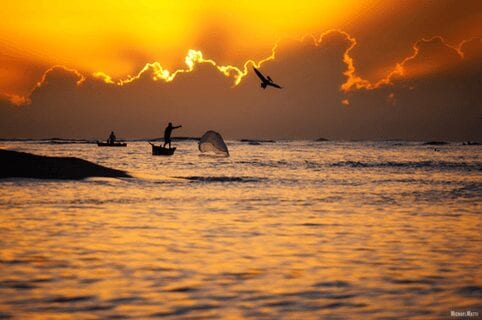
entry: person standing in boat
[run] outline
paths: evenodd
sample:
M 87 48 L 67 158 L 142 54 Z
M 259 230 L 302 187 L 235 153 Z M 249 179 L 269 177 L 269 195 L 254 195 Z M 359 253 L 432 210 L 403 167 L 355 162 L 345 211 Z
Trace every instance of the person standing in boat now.
M 111 132 L 108 139 L 107 138 L 107 143 L 110 144 L 114 144 L 116 141 L 116 137 L 113 131 L 111 131 Z
M 169 145 L 169 150 L 171 147 L 171 138 L 172 130 L 183 127 L 182 126 L 182 125 L 177 126 L 173 126 L 171 122 L 170 121 L 168 125 L 165 129 L 164 134 L 164 143 L 163 147 L 165 147 L 168 143 Z

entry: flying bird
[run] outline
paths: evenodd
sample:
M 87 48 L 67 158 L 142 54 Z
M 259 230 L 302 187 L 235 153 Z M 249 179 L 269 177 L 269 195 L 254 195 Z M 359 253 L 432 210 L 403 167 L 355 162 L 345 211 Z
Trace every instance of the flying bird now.
M 282 87 L 275 83 L 273 81 L 270 77 L 270 76 L 265 77 L 259 70 L 254 67 L 253 68 L 256 74 L 260 79 L 262 82 L 261 81 L 261 86 L 264 90 L 267 86 L 272 86 L 281 89 Z

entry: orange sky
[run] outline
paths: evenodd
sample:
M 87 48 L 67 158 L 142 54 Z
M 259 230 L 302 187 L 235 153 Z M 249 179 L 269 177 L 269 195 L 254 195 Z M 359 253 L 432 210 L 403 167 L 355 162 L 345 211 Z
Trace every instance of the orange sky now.
M 61 65 L 87 73 L 102 72 L 116 78 L 122 78 L 137 73 L 146 63 L 158 61 L 164 68 L 173 70 L 181 66 L 189 49 L 201 50 L 205 57 L 213 59 L 220 64 L 240 66 L 249 59 L 261 59 L 269 56 L 271 48 L 280 39 L 320 33 L 338 27 L 363 39 L 377 36 L 380 21 L 393 18 L 395 24 L 400 17 L 413 21 L 412 15 L 427 16 L 432 12 L 439 15 L 437 23 L 426 23 L 427 31 L 403 29 L 404 34 L 418 33 L 417 37 L 440 35 L 446 36 L 453 44 L 469 37 L 480 35 L 482 14 L 467 7 L 464 19 L 442 20 L 452 12 L 453 1 L 441 1 L 441 6 L 422 1 L 382 1 L 378 0 L 362 1 L 349 0 L 337 1 L 239 1 L 233 2 L 203 1 L 40 1 L 21 0 L 2 3 L 2 18 L 0 22 L 0 57 L 2 64 L 0 71 L 0 92 L 11 94 L 26 95 L 45 70 L 54 65 Z M 387 56 L 401 57 L 395 42 L 401 42 L 405 55 L 410 49 L 405 39 L 396 38 L 391 41 L 392 52 L 387 52 Z M 374 75 L 380 77 L 386 71 L 382 62 L 371 70 L 366 70 L 367 76 Z M 402 31 L 399 26 L 394 26 L 393 33 Z M 455 7 L 464 8 L 462 2 Z M 443 27 L 447 22 L 451 28 Z M 444 7 L 447 11 L 440 14 Z M 361 58 L 367 53 L 361 52 Z
M 103 72 L 115 77 L 124 77 L 137 72 L 145 63 L 158 61 L 166 68 L 174 68 L 182 63 L 189 48 L 203 51 L 204 55 L 224 64 L 240 65 L 249 58 L 261 58 L 269 54 L 271 48 L 279 38 L 293 36 L 297 37 L 306 33 L 323 30 L 338 25 L 359 10 L 369 6 L 353 0 L 335 1 L 265 1 L 258 3 L 250 1 L 223 2 L 217 1 L 39 1 L 19 0 L 2 3 L 2 18 L 0 22 L 0 47 L 3 58 L 9 66 L 2 68 L 0 76 L 0 90 L 12 93 L 23 93 L 42 68 L 53 65 L 63 65 L 86 73 Z
M 150 74 L 151 80 L 172 79 L 180 72 L 189 72 L 203 61 L 230 77 L 229 88 L 247 78 L 250 66 L 278 59 L 278 47 L 298 47 L 301 43 L 293 40 L 308 35 L 314 35 L 314 44 L 325 54 L 323 37 L 328 34 L 328 43 L 333 34 L 341 34 L 347 43 L 336 45 L 344 48 L 332 64 L 343 63 L 345 70 L 340 70 L 340 76 L 345 77 L 331 96 L 346 93 L 337 100 L 344 106 L 352 105 L 351 91 L 381 88 L 393 84 L 394 79 L 417 79 L 458 68 L 460 61 L 464 61 L 464 45 L 469 44 L 465 51 L 478 61 L 478 42 L 472 40 L 482 37 L 482 2 L 475 0 L 458 1 L 452 0 L 428 1 L 413 0 L 395 1 L 372 0 L 368 1 L 343 0 L 339 1 L 237 1 L 233 2 L 209 1 L 42 1 L 19 0 L 2 3 L 2 17 L 0 21 L 0 99 L 18 105 L 31 104 L 31 96 L 43 83 L 52 68 L 60 67 L 71 72 L 79 85 L 86 79 L 97 78 L 114 85 L 137 81 L 145 74 Z M 208 79 L 202 85 L 209 86 L 212 80 Z M 325 63 L 318 60 L 312 64 Z

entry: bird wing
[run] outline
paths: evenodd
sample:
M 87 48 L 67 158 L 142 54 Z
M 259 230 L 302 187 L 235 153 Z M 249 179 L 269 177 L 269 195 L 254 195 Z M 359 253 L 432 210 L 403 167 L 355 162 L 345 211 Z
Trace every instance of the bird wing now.
M 267 83 L 268 85 L 281 89 L 283 88 L 277 84 L 273 82 L 268 82 L 270 83 Z
M 257 76 L 264 82 L 268 82 L 267 80 L 262 74 L 259 70 L 254 67 L 253 68 Z

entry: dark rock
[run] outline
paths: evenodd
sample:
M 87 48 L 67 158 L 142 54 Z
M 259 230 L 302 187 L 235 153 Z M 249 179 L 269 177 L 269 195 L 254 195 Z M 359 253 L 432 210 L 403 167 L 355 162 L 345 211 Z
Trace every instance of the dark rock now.
M 0 150 L 0 178 L 20 177 L 25 178 L 50 179 L 71 179 L 75 180 L 90 177 L 131 177 L 126 172 L 102 166 L 79 158 L 71 157 L 54 157 L 42 156 L 21 152 L 5 150 Z

